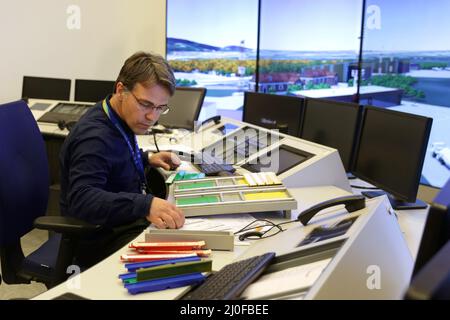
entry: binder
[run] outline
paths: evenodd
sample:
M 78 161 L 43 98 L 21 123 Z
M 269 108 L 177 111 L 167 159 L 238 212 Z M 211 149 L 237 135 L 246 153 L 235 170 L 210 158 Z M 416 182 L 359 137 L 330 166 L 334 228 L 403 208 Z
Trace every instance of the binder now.
M 170 277 L 138 282 L 130 284 L 125 284 L 125 288 L 127 289 L 130 294 L 136 294 L 146 292 L 150 292 L 163 290 L 168 289 L 181 287 L 190 285 L 194 285 L 202 283 L 206 278 L 202 273 L 194 273 L 190 274 L 187 274 Z
M 180 242 L 182 241 L 162 242 L 132 242 L 128 247 L 137 250 L 141 249 L 149 251 L 152 250 L 193 250 L 202 249 L 205 245 L 205 241 L 199 240 L 201 241 L 186 241 Z
M 128 262 L 140 262 L 158 260 L 189 257 L 195 257 L 198 255 L 193 253 L 191 254 L 139 254 L 124 254 L 120 256 L 121 261 Z
M 212 272 L 212 260 L 201 260 L 203 261 L 187 262 L 183 262 L 167 265 L 158 266 L 147 268 L 137 270 L 136 275 L 136 279 L 138 282 L 143 281 L 173 276 L 183 274 L 187 274 L 199 272 Z
M 198 230 L 163 229 L 150 229 L 145 235 L 145 239 L 147 242 L 172 241 L 194 241 L 205 240 L 205 249 L 219 250 L 234 251 L 234 236 L 233 232 L 227 231 Z
M 210 256 L 212 252 L 211 251 L 210 249 L 190 250 L 181 250 L 177 251 L 171 250 L 147 250 L 139 249 L 136 251 L 140 254 L 146 254 L 150 255 L 155 254 L 186 254 L 193 253 L 201 257 L 206 257 Z
M 192 262 L 201 262 L 201 259 L 198 257 L 191 257 L 187 258 L 168 259 L 151 261 L 125 264 L 125 266 L 129 273 L 120 274 L 119 279 L 125 284 L 131 284 L 137 282 L 137 270 L 148 269 L 152 269 L 159 266 L 164 267 L 168 267 L 172 265 L 177 265 L 181 263 Z M 185 273 L 191 273 L 190 271 Z M 201 272 L 201 270 L 198 271 Z
M 146 268 L 155 266 L 169 264 L 181 262 L 195 261 L 199 261 L 202 259 L 201 258 L 197 256 L 192 256 L 194 257 L 188 257 L 171 259 L 167 259 L 151 261 L 142 262 L 130 263 L 125 264 L 125 269 L 126 267 L 129 272 L 134 272 L 138 269 L 142 268 Z

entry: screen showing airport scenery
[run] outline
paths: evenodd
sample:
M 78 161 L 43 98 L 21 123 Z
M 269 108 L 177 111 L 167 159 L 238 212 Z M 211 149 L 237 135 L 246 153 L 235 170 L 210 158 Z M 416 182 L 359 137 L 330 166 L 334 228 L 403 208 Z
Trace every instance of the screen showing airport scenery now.
M 167 37 L 166 46 L 167 58 L 174 71 L 178 86 L 195 86 L 207 88 L 206 96 L 199 117 L 199 122 L 217 114 L 241 120 L 244 94 L 249 88 L 249 83 L 253 79 L 256 66 L 257 31 L 258 23 L 258 0 L 188 0 L 167 0 Z
M 218 114 L 241 120 L 244 91 L 250 91 L 357 102 L 363 105 L 372 105 L 432 117 L 433 125 L 420 183 L 441 187 L 450 176 L 450 78 L 450 31 L 450 21 L 447 16 L 450 11 L 450 0 L 415 0 L 413 5 L 410 0 L 367 0 L 364 9 L 362 0 L 307 0 L 289 1 L 267 0 L 189 0 L 167 0 L 167 58 L 174 69 L 178 85 L 206 87 L 208 91 L 198 120 L 202 120 Z M 360 52 L 362 60 L 359 68 Z
M 450 30 L 450 0 L 435 0 L 431 2 L 426 0 L 415 0 L 413 5 L 410 0 L 368 0 L 366 4 L 365 28 L 363 46 L 363 65 L 361 77 L 361 103 L 384 107 L 399 111 L 422 115 L 433 118 L 433 122 L 427 151 L 422 172 L 421 183 L 441 188 L 450 176 L 450 33 L 442 30 Z M 378 91 L 379 93 L 364 100 L 364 91 Z
M 350 101 L 352 95 L 356 93 L 356 87 L 349 82 L 357 66 L 360 40 L 362 5 L 362 0 L 339 0 L 291 1 L 261 0 L 260 34 L 259 73 L 258 91 L 267 93 L 296 95 L 306 97 L 318 98 L 342 96 L 343 100 L 346 96 Z

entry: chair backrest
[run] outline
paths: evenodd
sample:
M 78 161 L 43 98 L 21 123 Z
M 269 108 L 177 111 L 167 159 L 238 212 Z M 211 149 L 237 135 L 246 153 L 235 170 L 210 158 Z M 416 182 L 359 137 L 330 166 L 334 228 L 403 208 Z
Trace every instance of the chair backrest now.
M 25 99 L 32 98 L 36 99 L 40 99 L 61 100 L 66 101 L 70 100 L 70 96 L 71 80 L 67 79 L 49 78 L 43 77 L 23 76 L 22 93 L 22 98 Z
M 49 189 L 49 172 L 45 146 L 43 138 L 27 104 L 21 101 L 0 105 L 0 229 L 0 246 L 12 244 L 25 234 L 32 230 L 34 219 L 45 214 L 47 205 Z

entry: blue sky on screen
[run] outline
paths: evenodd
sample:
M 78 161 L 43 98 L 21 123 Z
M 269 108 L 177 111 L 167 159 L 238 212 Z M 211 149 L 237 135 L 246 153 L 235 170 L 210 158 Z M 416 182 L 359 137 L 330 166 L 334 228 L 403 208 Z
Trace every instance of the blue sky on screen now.
M 261 48 L 267 50 L 325 51 L 342 50 L 357 50 L 359 45 L 360 19 L 362 0 L 262 0 L 261 17 Z M 450 0 L 432 0 L 432 6 L 429 0 L 367 0 L 366 23 L 372 23 L 372 28 L 366 28 L 364 50 L 405 51 L 450 50 Z M 168 0 L 168 37 L 180 38 L 221 47 L 232 45 L 240 45 L 243 40 L 245 47 L 256 49 L 257 36 L 257 0 Z M 378 17 L 373 10 L 373 5 L 379 6 Z M 375 18 L 375 24 L 380 28 L 373 28 Z M 430 38 L 430 34 L 436 35 Z
M 358 48 L 358 38 L 360 26 L 361 0 L 281 0 L 262 0 L 262 12 L 261 44 L 262 49 L 275 50 L 354 50 Z M 168 0 L 168 37 L 179 38 L 222 47 L 229 45 L 239 45 L 243 39 L 246 46 L 255 49 L 257 38 L 257 0 L 216 0 L 212 1 L 204 0 Z M 355 11 L 355 6 L 359 8 Z
M 282 1 L 272 0 L 263 0 L 261 11 L 261 48 L 268 50 L 324 51 L 343 50 L 357 50 L 359 46 L 358 38 L 360 33 L 362 5 L 362 0 L 299 0 Z
M 450 0 L 445 0 L 367 0 L 367 9 L 372 12 L 369 6 L 374 5 L 379 6 L 381 20 L 380 29 L 375 29 L 366 28 L 366 33 L 364 43 L 364 50 L 371 50 L 394 51 L 427 51 L 450 50 Z M 366 19 L 370 19 L 371 13 L 366 13 Z
M 168 0 L 168 4 L 167 8 L 168 12 L 167 37 L 179 38 L 215 46 L 223 47 L 231 45 L 240 45 L 243 39 L 245 47 L 256 49 L 257 39 L 257 14 L 258 0 Z

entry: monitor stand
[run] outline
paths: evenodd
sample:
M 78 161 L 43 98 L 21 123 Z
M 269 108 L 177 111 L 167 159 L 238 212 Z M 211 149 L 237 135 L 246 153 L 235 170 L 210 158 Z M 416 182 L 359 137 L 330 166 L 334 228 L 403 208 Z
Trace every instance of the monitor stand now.
M 391 195 L 383 191 L 368 191 L 360 193 L 368 198 L 379 197 L 377 196 L 387 195 L 392 206 L 394 210 L 404 210 L 423 209 L 427 208 L 428 205 L 424 202 L 422 200 L 418 199 L 417 198 L 415 202 L 408 202 L 398 199 Z

